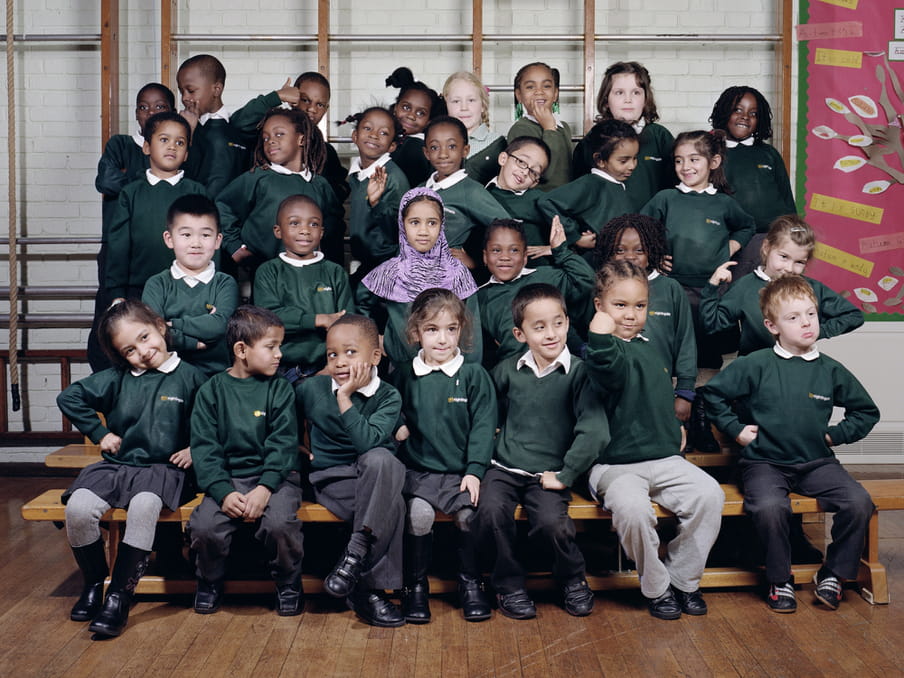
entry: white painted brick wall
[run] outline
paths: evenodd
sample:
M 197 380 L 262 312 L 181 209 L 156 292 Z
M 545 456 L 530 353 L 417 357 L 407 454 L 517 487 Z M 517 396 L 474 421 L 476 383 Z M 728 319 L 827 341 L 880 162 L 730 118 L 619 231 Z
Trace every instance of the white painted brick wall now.
M 100 45 L 24 44 L 16 46 L 17 131 L 19 232 L 23 235 L 97 236 L 100 229 L 100 201 L 92 186 L 102 143 L 100 136 Z M 334 43 L 330 66 L 333 97 L 329 120 L 339 119 L 376 101 L 390 103 L 398 92 L 383 86 L 384 78 L 398 65 L 409 65 L 417 77 L 439 90 L 448 74 L 471 66 L 469 44 L 431 42 L 430 35 L 471 32 L 471 4 L 462 0 L 392 0 L 375 5 L 344 0 L 331 3 L 330 25 L 332 33 L 405 34 L 424 35 L 420 43 Z M 662 122 L 674 132 L 705 126 L 715 97 L 729 84 L 750 83 L 775 101 L 774 57 L 772 45 L 726 45 L 626 43 L 597 44 L 597 73 L 615 60 L 636 59 L 646 64 L 652 75 Z M 770 33 L 775 30 L 776 0 L 753 0 L 742 5 L 728 0 L 597 0 L 596 33 Z M 178 60 L 206 51 L 222 59 L 228 74 L 224 100 L 232 110 L 305 70 L 316 70 L 316 44 L 193 43 L 179 45 Z M 178 16 L 178 32 L 204 34 L 229 33 L 315 34 L 317 25 L 316 4 L 310 0 L 181 0 Z M 134 131 L 134 96 L 143 83 L 160 80 L 159 19 L 160 1 L 121 0 L 119 132 Z M 561 69 L 563 85 L 582 83 L 582 50 L 579 43 L 519 42 L 484 43 L 484 82 L 505 89 L 491 94 L 491 118 L 497 131 L 505 134 L 512 121 L 511 82 L 519 66 L 538 59 Z M 581 34 L 584 4 L 579 0 L 525 0 L 517 3 L 485 1 L 483 31 L 488 34 L 526 33 Z M 16 4 L 16 33 L 99 33 L 98 0 L 30 0 Z M 20 268 L 20 280 L 30 285 L 95 284 L 94 247 L 81 246 L 30 247 L 29 252 L 42 253 Z M 55 431 L 59 420 L 54 403 L 59 378 L 51 366 L 37 365 L 26 370 L 31 428 Z M 20 347 L 61 349 L 85 346 L 87 330 L 30 330 L 19 339 Z M 92 302 L 31 301 L 26 310 L 33 312 L 91 312 Z M 562 116 L 579 132 L 583 105 L 578 93 L 562 93 Z M 0 459 L 32 459 L 29 450 L 0 450 Z M 0 144 L 6 145 L 6 101 L 0 109 Z M 330 124 L 330 135 L 348 136 L 351 130 Z M 15 431 L 24 426 L 21 413 L 9 414 Z M 7 191 L 6 172 L 0 173 L 0 191 Z M 0 312 L 7 313 L 6 300 L 0 300 Z M 1 263 L 0 273 L 6 281 L 7 266 Z M 85 372 L 77 367 L 75 379 Z

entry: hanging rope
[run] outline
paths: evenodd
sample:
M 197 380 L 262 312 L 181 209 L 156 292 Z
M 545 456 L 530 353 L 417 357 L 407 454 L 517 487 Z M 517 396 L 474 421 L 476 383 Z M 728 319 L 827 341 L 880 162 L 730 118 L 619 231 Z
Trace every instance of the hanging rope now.
M 9 227 L 9 288 L 10 292 L 9 307 L 9 365 L 12 411 L 18 411 L 21 405 L 19 387 L 18 351 L 17 347 L 18 329 L 17 220 L 16 197 L 16 157 L 14 63 L 14 0 L 6 0 L 6 48 L 8 107 L 8 201 Z

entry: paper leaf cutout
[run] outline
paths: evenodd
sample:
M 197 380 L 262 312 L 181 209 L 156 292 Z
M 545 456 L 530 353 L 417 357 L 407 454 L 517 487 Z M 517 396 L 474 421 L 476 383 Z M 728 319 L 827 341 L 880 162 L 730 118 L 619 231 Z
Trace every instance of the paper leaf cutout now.
M 853 172 L 866 164 L 866 159 L 861 156 L 848 155 L 838 159 L 833 166 L 834 169 L 847 173 Z
M 865 183 L 861 191 L 866 194 L 874 195 L 882 193 L 891 186 L 891 182 L 884 180 L 878 180 Z

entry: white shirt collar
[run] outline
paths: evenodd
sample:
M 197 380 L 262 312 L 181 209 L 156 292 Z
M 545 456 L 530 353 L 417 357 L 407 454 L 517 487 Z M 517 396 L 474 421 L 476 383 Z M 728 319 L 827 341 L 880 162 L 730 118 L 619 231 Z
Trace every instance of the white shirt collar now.
M 699 193 L 705 193 L 711 195 L 717 194 L 717 191 L 713 185 L 709 183 L 706 188 L 699 191 L 693 189 L 682 182 L 680 182 L 676 188 L 683 193 L 690 193 L 694 192 Z
M 231 115 L 230 111 L 224 106 L 223 106 L 215 112 L 203 114 L 199 119 L 199 123 L 203 126 L 208 120 L 215 119 L 223 119 L 228 123 L 230 119 Z
M 642 117 L 634 123 L 630 123 L 632 127 L 639 136 L 645 127 L 646 123 L 645 119 Z
M 472 132 L 469 132 L 469 139 L 474 139 L 480 142 L 487 140 L 491 133 L 491 131 L 487 125 L 481 122 Z
M 423 349 L 419 350 L 418 354 L 413 359 L 412 364 L 413 370 L 416 376 L 421 377 L 436 371 L 440 371 L 449 377 L 454 377 L 464 363 L 464 357 L 459 348 L 456 348 L 456 353 L 454 357 L 441 365 L 435 366 L 427 364 L 423 358 Z
M 139 148 L 143 148 L 143 143 L 144 145 L 145 140 L 140 130 L 139 130 L 131 135 L 133 141 Z
M 754 270 L 754 274 L 759 278 L 764 281 L 769 282 L 771 279 L 765 272 L 762 266 L 757 266 Z
M 324 254 L 316 250 L 315 255 L 312 259 L 300 259 L 289 257 L 286 252 L 280 252 L 278 256 L 281 260 L 290 265 L 299 268 L 317 263 L 324 259 Z
M 810 350 L 803 354 L 796 356 L 788 351 L 776 341 L 773 347 L 774 352 L 783 359 L 789 359 L 793 357 L 799 357 L 806 361 L 812 361 L 817 359 L 820 355 L 816 344 L 814 343 L 810 349 Z
M 188 273 L 179 266 L 178 262 L 174 261 L 170 268 L 170 273 L 174 280 L 183 280 L 189 287 L 194 288 L 198 283 L 208 284 L 214 277 L 216 270 L 215 266 L 211 260 L 208 265 L 200 274 L 194 275 Z
M 519 370 L 526 365 L 531 369 L 537 378 L 542 378 L 554 372 L 560 365 L 566 374 L 569 372 L 571 364 L 571 356 L 569 351 L 566 347 L 554 361 L 541 371 L 538 366 L 532 353 L 529 349 L 516 363 L 516 369 Z
M 520 196 L 524 194 L 528 189 L 522 191 L 518 191 L 504 188 L 499 185 L 497 176 L 490 180 L 484 187 L 488 190 L 491 186 L 495 186 L 501 190 L 504 190 L 512 193 L 515 195 Z
M 610 182 L 621 186 L 623 190 L 626 190 L 626 187 L 624 183 L 616 179 L 606 172 L 598 168 L 595 167 L 591 169 L 591 173 L 604 179 Z
M 655 269 L 648 274 L 648 281 L 651 282 L 657 278 L 661 275 L 659 271 Z
M 425 140 L 425 135 L 424 131 L 419 133 L 411 134 L 406 135 L 407 138 L 413 138 L 421 140 Z
M 182 361 L 174 350 L 165 361 L 158 367 L 156 371 L 168 374 L 173 372 L 179 364 Z M 131 369 L 130 373 L 137 378 L 149 370 L 143 369 Z
M 507 282 L 513 282 L 525 276 L 535 273 L 536 269 L 529 268 L 523 267 L 517 276 L 516 276 Z M 480 288 L 486 287 L 492 284 L 505 284 L 505 282 L 498 279 L 495 275 L 491 275 L 491 278 L 487 282 L 480 286 Z
M 556 122 L 557 128 L 561 128 L 565 126 L 561 121 L 559 115 L 555 113 L 553 113 L 554 118 Z M 539 122 L 533 115 L 525 113 L 524 117 L 529 120 L 539 125 Z
M 365 169 L 362 169 L 361 164 L 360 157 L 352 158 L 351 167 L 348 174 L 350 176 L 353 174 L 357 173 L 359 182 L 369 179 L 374 173 L 376 168 L 384 166 L 391 158 L 390 153 L 385 153 Z
M 311 171 L 306 168 L 298 172 L 293 171 L 281 165 L 271 163 L 269 166 L 271 170 L 284 175 L 295 175 L 299 176 L 307 182 L 311 182 L 312 176 Z
M 437 191 L 445 189 L 455 185 L 466 178 L 467 174 L 465 169 L 460 169 L 439 182 L 435 181 L 436 172 L 432 173 L 426 182 L 426 188 Z
M 146 176 L 148 183 L 152 186 L 156 186 L 160 181 L 165 181 L 174 187 L 180 182 L 184 175 L 184 171 L 180 170 L 173 176 L 166 178 L 159 177 L 153 174 L 151 169 L 149 167 L 146 171 Z
M 646 336 L 641 333 L 639 333 L 628 339 L 621 337 L 616 337 L 624 341 L 622 342 L 629 343 L 637 339 L 647 342 L 651 340 Z
M 739 141 L 728 139 L 725 140 L 726 148 L 730 149 L 735 148 L 739 145 L 748 146 L 752 146 L 755 140 L 753 136 L 749 136 L 743 140 Z
M 356 391 L 366 397 L 372 397 L 378 389 L 381 381 L 377 374 L 377 368 L 372 366 L 371 373 L 371 378 L 370 382 Z M 338 390 L 340 385 L 335 380 L 331 378 L 331 390 L 334 395 Z

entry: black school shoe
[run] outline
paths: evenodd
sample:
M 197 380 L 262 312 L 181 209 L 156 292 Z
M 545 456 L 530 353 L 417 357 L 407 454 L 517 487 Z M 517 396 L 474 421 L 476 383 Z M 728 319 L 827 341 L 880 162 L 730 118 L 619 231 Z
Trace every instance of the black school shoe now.
M 354 590 L 364 568 L 365 557 L 353 553 L 346 549 L 341 557 L 324 581 L 324 591 L 334 597 L 341 598 L 350 596 Z
M 773 611 L 779 613 L 792 613 L 796 611 L 797 607 L 797 603 L 792 582 L 786 582 L 782 584 L 771 584 L 766 599 L 767 605 Z
M 674 593 L 676 599 L 683 613 L 688 615 L 699 616 L 706 615 L 708 611 L 707 605 L 702 595 L 700 589 L 688 593 L 675 588 Z
M 670 586 L 665 593 L 654 599 L 648 599 L 649 611 L 652 616 L 659 619 L 668 620 L 676 620 L 680 618 L 682 613 L 682 609 L 676 598 L 674 592 Z
M 399 627 L 405 625 L 406 621 L 400 609 L 387 598 L 385 592 L 380 590 L 372 590 L 358 586 L 346 599 L 348 607 L 358 615 L 361 620 L 370 625 L 380 627 Z
M 536 608 L 534 603 L 528 595 L 526 590 L 521 589 L 509 594 L 497 593 L 497 599 L 499 610 L 504 616 L 515 619 L 531 619 L 536 617 Z
M 817 600 L 833 610 L 837 610 L 843 598 L 843 590 L 841 581 L 831 573 L 820 577 L 823 572 L 821 570 L 814 575 L 813 581 L 816 586 L 814 593 Z
M 223 592 L 224 586 L 222 581 L 210 582 L 202 578 L 198 578 L 196 593 L 194 598 L 193 607 L 195 613 L 200 614 L 213 614 L 219 610 L 222 602 Z
M 564 609 L 573 616 L 581 617 L 590 615 L 594 606 L 594 596 L 585 579 L 580 579 L 564 586 L 563 591 Z
M 473 622 L 482 621 L 490 618 L 492 614 L 491 606 L 486 596 L 483 585 L 479 578 L 463 573 L 459 574 L 458 589 L 459 599 L 464 619 Z
M 304 601 L 303 592 L 300 583 L 296 584 L 277 585 L 276 598 L 276 611 L 279 616 L 296 616 L 302 614 L 304 607 Z

